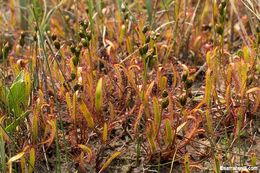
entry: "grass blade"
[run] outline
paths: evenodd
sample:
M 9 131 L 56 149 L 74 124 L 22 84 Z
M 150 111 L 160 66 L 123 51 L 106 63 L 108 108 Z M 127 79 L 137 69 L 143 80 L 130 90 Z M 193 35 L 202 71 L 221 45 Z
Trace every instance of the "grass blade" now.
M 153 12 L 152 7 L 152 1 L 150 0 L 145 0 L 145 3 L 148 16 L 148 20 L 150 23 L 151 25 L 152 21 L 152 10 Z

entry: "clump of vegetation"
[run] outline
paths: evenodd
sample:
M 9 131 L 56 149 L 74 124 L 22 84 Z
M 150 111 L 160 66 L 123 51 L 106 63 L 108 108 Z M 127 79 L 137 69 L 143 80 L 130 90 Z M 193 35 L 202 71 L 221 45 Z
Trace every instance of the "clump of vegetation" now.
M 260 6 L 256 1 L 250 0 L 239 1 L 217 0 L 183 0 L 130 1 L 90 0 L 52 0 L 20 1 L 3 1 L 0 6 L 0 49 L 0 172 L 123 172 L 194 172 L 213 171 L 220 173 L 220 166 L 259 166 L 259 145 L 260 65 Z

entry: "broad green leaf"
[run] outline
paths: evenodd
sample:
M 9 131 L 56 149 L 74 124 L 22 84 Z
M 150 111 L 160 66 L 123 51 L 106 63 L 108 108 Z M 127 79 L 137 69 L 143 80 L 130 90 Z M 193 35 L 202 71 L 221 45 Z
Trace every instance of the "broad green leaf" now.
M 14 131 L 16 127 L 20 124 L 20 122 L 26 118 L 27 116 L 28 118 L 28 115 L 32 112 L 29 110 L 25 112 L 17 118 L 16 119 L 15 121 L 14 121 L 5 128 L 6 133 L 7 132 L 11 132 Z
M 8 104 L 10 109 L 14 112 L 15 116 L 17 116 L 21 115 L 24 110 L 26 109 L 29 99 L 31 87 L 31 85 L 29 73 L 22 71 L 21 71 L 14 81 L 10 88 L 8 95 Z

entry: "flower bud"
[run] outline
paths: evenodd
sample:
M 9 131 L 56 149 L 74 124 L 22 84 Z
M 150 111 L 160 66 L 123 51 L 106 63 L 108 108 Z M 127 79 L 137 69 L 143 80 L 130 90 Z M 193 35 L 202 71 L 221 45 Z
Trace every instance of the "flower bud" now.
M 215 31 L 216 29 L 216 33 L 219 33 L 217 34 L 222 35 L 224 31 L 223 27 L 219 24 L 216 24 Z
M 185 106 L 185 105 L 187 101 L 187 97 L 184 93 L 183 95 L 181 95 L 179 99 L 179 103 L 183 106 Z
M 163 98 L 166 98 L 168 96 L 168 92 L 165 90 L 163 90 L 162 95 Z
M 76 51 L 76 48 L 74 44 L 73 43 L 70 47 L 70 50 L 74 55 Z
M 74 73 L 71 73 L 71 75 L 70 78 L 71 76 L 70 81 L 73 81 L 76 77 L 76 73 L 72 72 Z
M 91 31 L 87 31 L 86 34 L 87 39 L 90 41 L 92 39 L 92 35 Z
M 84 47 L 88 47 L 89 46 L 89 42 L 87 38 L 83 38 L 82 37 L 81 42 Z
M 75 52 L 75 56 L 78 57 L 80 56 L 81 50 L 79 47 L 76 47 Z
M 142 30 L 143 34 L 145 34 L 149 29 L 148 25 L 145 25 Z
M 187 80 L 185 82 L 185 88 L 187 89 L 191 88 L 193 84 L 193 80 L 191 78 L 187 78 Z
M 183 72 L 181 76 L 181 79 L 184 83 L 186 81 L 188 76 L 188 72 L 186 70 L 184 71 Z
M 55 40 L 54 43 L 55 48 L 58 50 L 60 49 L 60 42 L 57 40 Z
M 162 107 L 162 109 L 164 109 L 168 107 L 169 103 L 169 99 L 170 98 L 167 97 L 163 98 L 161 105 Z
M 56 34 L 52 34 L 51 37 L 54 42 L 57 38 L 57 35 Z
M 77 67 L 79 62 L 79 58 L 78 58 L 74 56 L 72 59 L 72 62 L 75 67 Z

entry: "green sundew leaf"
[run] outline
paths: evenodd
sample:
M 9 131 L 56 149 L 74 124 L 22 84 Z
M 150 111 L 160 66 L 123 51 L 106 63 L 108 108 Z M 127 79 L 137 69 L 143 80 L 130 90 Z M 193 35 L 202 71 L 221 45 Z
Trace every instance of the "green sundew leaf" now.
M 8 163 L 10 163 L 18 160 L 24 156 L 25 152 L 24 151 L 20 153 L 19 153 L 11 158 L 9 159 Z
M 114 105 L 110 102 L 108 103 L 109 105 L 110 119 L 112 122 L 114 120 L 115 116 L 115 112 Z
M 211 68 L 212 64 L 211 63 L 211 52 L 209 50 L 206 55 L 206 62 L 209 68 Z
M 21 172 L 24 173 L 26 172 L 26 162 L 25 157 L 22 157 L 20 160 L 20 164 Z
M 168 145 L 172 143 L 173 139 L 173 131 L 170 124 L 170 120 L 168 119 L 167 118 L 165 123 L 166 131 L 166 136 L 168 144 Z
M 8 162 L 9 172 L 12 172 L 12 162 L 14 162 L 24 157 L 25 153 L 23 150 L 22 152 L 21 152 L 14 156 L 10 158 Z
M 9 89 L 5 86 L 2 85 L 1 80 L 0 83 L 0 102 L 2 102 L 4 107 L 5 106 L 8 104 L 8 100 L 7 96 L 9 92 Z
M 148 136 L 148 141 L 150 145 L 152 153 L 154 153 L 156 149 L 156 146 L 154 140 L 151 136 Z
M 76 93 L 75 91 L 73 95 L 72 106 L 72 116 L 71 114 L 73 121 L 75 121 L 76 117 L 76 110 L 77 96 L 76 98 L 77 94 L 78 91 L 76 91 Z
M 156 146 L 154 140 L 154 136 L 153 127 L 150 126 L 150 128 L 149 126 L 146 132 L 148 141 L 149 142 L 152 153 L 154 153 L 156 149 Z
M 233 70 L 231 65 L 229 65 L 227 71 L 227 83 L 228 85 L 231 84 L 231 79 L 233 78 L 231 78 L 232 76 L 232 72 Z
M 231 85 L 229 84 L 226 89 L 225 96 L 226 106 L 231 106 L 229 105 L 230 103 L 231 98 L 230 100 L 231 97 Z
M 153 104 L 154 118 L 156 129 L 159 129 L 161 122 L 161 118 L 160 112 L 159 108 L 160 110 L 158 100 L 156 97 L 153 97 Z
M 186 126 L 187 122 L 185 122 L 183 123 L 177 127 L 176 132 L 177 133 L 181 131 L 179 130 L 181 130 Z
M 31 112 L 31 110 L 29 110 L 25 112 L 14 121 L 5 128 L 6 133 L 7 132 L 11 132 L 14 131 L 16 127 L 20 124 L 21 121 L 27 117 L 28 117 L 28 116 Z
M 117 157 L 122 153 L 119 151 L 117 151 L 113 153 L 107 160 L 103 165 L 99 172 L 97 173 L 100 173 L 104 171 L 116 157 Z
M 6 132 L 3 128 L 2 126 L 5 116 L 2 116 L 0 119 L 0 126 L 1 124 L 0 129 L 0 162 L 1 160 L 0 165 L 0 172 L 4 172 L 6 164 L 5 157 L 5 150 L 6 152 L 5 148 L 6 142 L 10 143 L 11 141 L 11 140 Z
M 91 128 L 94 128 L 94 122 L 92 117 L 85 103 L 81 100 L 80 99 L 79 108 L 83 114 L 88 124 Z
M 244 47 L 243 48 L 243 55 L 245 56 L 243 56 L 246 63 L 250 63 L 251 59 L 249 48 L 246 46 Z
M 212 82 L 211 70 L 209 68 L 206 73 L 206 80 L 205 95 L 205 101 L 208 107 L 209 105 L 210 107 L 211 96 Z
M 167 82 L 167 77 L 166 76 L 162 76 L 160 79 L 160 88 L 162 91 L 166 88 Z
M 30 162 L 29 167 L 29 171 L 27 172 L 32 173 L 33 172 L 35 164 L 35 158 L 36 160 L 35 154 L 35 150 L 36 149 L 32 148 L 30 150 L 29 156 L 30 154 L 29 159 L 29 164 Z
M 215 164 L 215 172 L 217 173 L 221 173 L 220 168 L 220 161 L 217 155 L 214 156 Z
M 235 134 L 236 138 L 238 136 L 240 136 L 241 132 L 242 125 L 244 117 L 244 116 L 246 109 L 242 106 L 240 106 L 237 113 L 237 120 Z
M 5 168 L 5 142 L 2 134 L 0 131 L 0 161 L 1 159 L 0 166 L 0 172 L 4 172 Z
M 68 109 L 71 115 L 73 114 L 71 113 L 72 111 L 71 112 L 72 105 L 69 93 L 67 91 L 65 97 L 66 95 L 66 101 Z
M 30 73 L 27 71 L 25 71 L 24 74 L 25 90 L 25 93 L 27 97 L 25 98 L 28 99 L 24 101 L 27 103 L 28 103 L 30 94 L 31 92 L 31 80 Z
M 148 103 L 148 99 L 149 97 L 155 82 L 153 80 L 148 87 L 144 95 L 144 102 L 147 103 Z
M 39 115 L 41 110 L 40 105 L 41 104 L 37 103 L 37 106 L 35 110 L 34 111 L 32 123 L 32 138 L 34 143 L 35 143 L 37 142 L 38 132 Z
M 188 154 L 185 154 L 184 161 L 185 169 L 185 173 L 190 173 L 190 169 L 189 156 Z
M 114 69 L 117 76 L 117 82 L 118 80 L 117 84 L 119 88 L 119 96 L 121 99 L 123 88 L 123 84 L 122 80 L 123 82 L 122 78 L 119 68 L 121 67 L 116 65 L 114 66 L 115 68 Z
M 207 124 L 209 132 L 213 135 L 214 134 L 213 125 L 211 116 L 210 111 L 208 108 L 205 113 L 206 119 Z
M 148 16 L 148 20 L 150 23 L 151 25 L 152 21 L 152 11 L 153 13 L 152 4 L 152 0 L 145 0 L 146 7 Z
M 103 100 L 102 95 L 102 78 L 100 78 L 97 84 L 95 95 L 95 106 L 97 111 L 101 111 L 102 104 Z
M 252 153 L 251 156 L 251 166 L 256 166 L 256 160 L 257 162 L 256 153 Z
M 108 132 L 108 128 L 107 123 L 104 123 L 103 134 L 103 142 L 105 143 L 107 140 Z
M 121 26 L 119 37 L 119 43 L 122 43 L 124 40 L 125 36 L 125 32 L 126 28 L 124 24 Z
M 93 155 L 91 148 L 90 148 L 87 146 L 82 144 L 78 144 L 78 146 L 84 151 L 82 152 L 86 152 L 87 153 L 89 158 L 91 159 Z
M 243 62 L 241 62 L 239 66 L 239 68 L 241 79 L 241 86 L 240 91 L 241 97 L 243 97 L 245 93 L 246 89 L 247 74 L 248 70 L 248 65 Z

